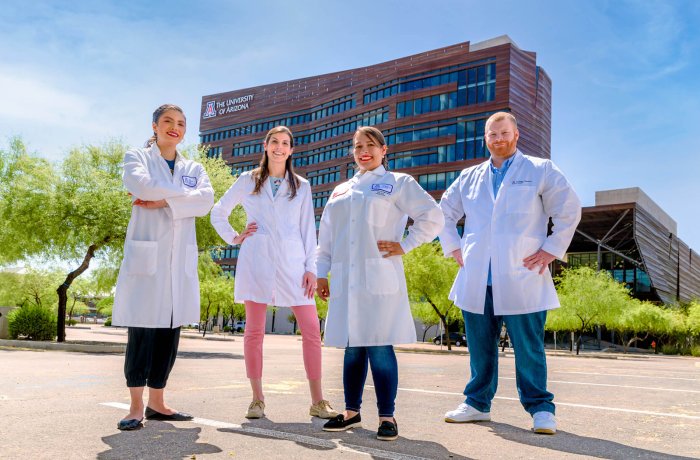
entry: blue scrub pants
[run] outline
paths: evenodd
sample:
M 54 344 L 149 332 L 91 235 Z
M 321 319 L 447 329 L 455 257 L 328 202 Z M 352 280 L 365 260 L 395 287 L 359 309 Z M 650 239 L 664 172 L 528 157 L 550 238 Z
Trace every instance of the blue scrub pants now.
M 546 318 L 546 311 L 525 314 L 494 316 L 492 286 L 487 286 L 484 314 L 476 314 L 464 311 L 465 329 L 469 349 L 471 377 L 464 391 L 466 398 L 465 402 L 481 412 L 490 412 L 491 403 L 497 389 L 498 381 L 498 349 L 501 327 L 504 321 L 514 349 L 516 370 L 516 383 L 521 403 L 527 412 L 531 414 L 541 411 L 554 413 L 553 394 L 547 391 L 547 376 L 546 357 L 544 349 L 544 326 Z

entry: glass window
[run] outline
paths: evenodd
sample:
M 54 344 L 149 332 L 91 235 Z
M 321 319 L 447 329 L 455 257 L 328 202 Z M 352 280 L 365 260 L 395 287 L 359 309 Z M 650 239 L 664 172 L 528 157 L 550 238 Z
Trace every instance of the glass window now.
M 466 87 L 467 83 L 467 72 L 465 71 L 461 71 L 457 73 L 458 81 L 457 80 L 458 85 L 458 89 L 460 89 Z
M 429 113 L 431 110 L 431 98 L 432 97 L 428 96 L 421 99 L 422 105 L 422 112 L 425 113 Z
M 476 78 L 477 73 L 476 68 L 470 68 L 472 69 L 468 69 L 467 74 L 468 72 L 468 83 L 471 84 L 475 84 L 477 81 L 477 76 Z
M 399 102 L 396 107 L 397 118 L 402 118 L 403 116 L 404 109 L 405 103 L 403 102 Z
M 486 87 L 486 101 L 493 101 L 495 98 L 495 83 L 489 83 Z
M 457 107 L 461 107 L 467 105 L 467 98 L 466 91 L 465 89 L 461 89 L 457 91 Z
M 443 94 L 439 95 L 439 108 L 436 110 L 445 110 L 449 108 L 449 96 L 448 92 Z
M 470 86 L 467 91 L 467 104 L 470 105 L 477 103 L 477 98 L 476 93 L 477 95 L 476 87 L 474 86 Z
M 431 106 L 430 111 L 437 111 L 441 110 L 441 102 L 442 96 L 446 96 L 444 95 L 435 95 L 431 97 Z
M 480 82 L 485 82 L 486 78 L 485 77 L 485 67 L 487 66 L 479 66 L 477 69 L 477 81 Z
M 481 85 L 477 86 L 477 102 L 480 103 L 485 102 L 485 85 Z

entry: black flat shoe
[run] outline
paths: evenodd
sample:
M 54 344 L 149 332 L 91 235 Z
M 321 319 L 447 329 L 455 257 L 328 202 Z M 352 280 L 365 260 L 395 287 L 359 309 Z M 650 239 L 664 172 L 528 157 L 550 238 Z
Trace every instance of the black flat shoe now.
M 143 419 L 125 419 L 119 421 L 117 428 L 122 431 L 130 431 L 142 428 L 144 423 L 142 423 Z
M 356 415 L 346 420 L 345 419 L 343 414 L 340 414 L 326 422 L 323 427 L 323 431 L 329 431 L 333 432 L 344 431 L 356 427 L 361 427 L 361 417 L 359 412 Z
M 377 439 L 387 441 L 392 441 L 398 439 L 398 428 L 395 418 L 393 422 L 387 421 L 383 421 L 380 425 L 378 429 L 377 435 Z
M 189 421 L 193 419 L 193 416 L 189 414 L 181 412 L 176 412 L 172 414 L 166 414 L 160 413 L 154 410 L 149 407 L 146 407 L 145 416 L 147 420 L 173 421 Z

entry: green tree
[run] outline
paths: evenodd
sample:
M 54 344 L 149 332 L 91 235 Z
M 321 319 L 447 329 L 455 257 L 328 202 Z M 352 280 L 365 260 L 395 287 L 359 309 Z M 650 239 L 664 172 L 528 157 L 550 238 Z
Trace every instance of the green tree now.
M 200 282 L 200 319 L 208 323 L 211 319 L 214 324 L 217 320 L 220 312 L 225 306 L 234 304 L 233 295 L 233 280 L 229 277 L 223 274 L 221 267 L 213 261 L 208 251 L 204 251 L 200 253 L 198 264 L 198 271 Z M 206 335 L 206 326 L 202 334 Z
M 606 324 L 609 319 L 619 317 L 631 304 L 631 298 L 625 285 L 616 281 L 605 271 L 598 272 L 587 266 L 567 269 L 557 278 L 557 291 L 561 307 L 548 312 L 546 326 L 547 330 L 559 331 L 563 330 L 578 331 L 579 337 L 586 331 L 590 330 L 596 325 Z
M 126 229 L 131 210 L 131 203 L 122 184 L 122 163 L 126 147 L 119 142 L 109 142 L 101 146 L 84 146 L 72 149 L 60 165 L 54 165 L 34 154 L 29 153 L 20 139 L 14 138 L 7 149 L 0 150 L 0 216 L 4 224 L 0 229 L 0 263 L 7 263 L 35 256 L 60 259 L 78 265 L 66 275 L 56 290 L 58 297 L 58 341 L 65 341 L 65 316 L 69 289 L 75 279 L 87 270 L 93 257 L 97 256 L 106 261 L 107 267 L 117 267 L 121 258 Z M 218 197 L 234 182 L 229 169 L 222 160 L 206 158 L 202 151 L 192 147 L 183 154 L 193 156 L 204 163 Z M 196 219 L 199 248 L 209 248 L 220 243 L 220 239 L 209 223 L 209 217 Z M 231 216 L 234 223 L 240 225 L 240 211 Z
M 451 324 L 460 321 L 461 311 L 448 299 L 448 295 L 459 267 L 454 260 L 443 257 L 439 243 L 433 242 L 414 249 L 403 257 L 408 292 L 410 299 L 414 302 L 429 304 L 435 316 L 443 325 L 448 338 Z M 451 349 L 451 343 L 448 339 L 448 349 Z
M 700 300 L 697 299 L 689 304 L 688 309 L 687 327 L 690 334 L 696 337 L 700 336 Z
M 328 312 L 328 300 L 322 300 L 316 293 L 314 296 L 317 312 L 319 319 L 319 326 L 323 336 L 324 330 L 324 323 L 326 320 Z
M 97 312 L 103 316 L 108 317 L 112 315 L 112 310 L 114 302 L 114 297 L 111 295 L 103 298 L 98 301 L 96 305 Z
M 432 327 L 440 324 L 440 317 L 435 312 L 432 306 L 426 302 L 415 302 L 411 301 L 411 310 L 413 317 L 423 323 L 425 327 L 421 341 L 425 343 L 427 331 Z
M 662 336 L 673 333 L 673 313 L 663 308 L 648 302 L 631 299 L 625 310 L 616 318 L 611 318 L 607 321 L 606 326 L 619 332 L 624 354 L 634 343 L 646 340 L 650 336 Z M 630 339 L 623 339 L 625 333 L 631 333 Z

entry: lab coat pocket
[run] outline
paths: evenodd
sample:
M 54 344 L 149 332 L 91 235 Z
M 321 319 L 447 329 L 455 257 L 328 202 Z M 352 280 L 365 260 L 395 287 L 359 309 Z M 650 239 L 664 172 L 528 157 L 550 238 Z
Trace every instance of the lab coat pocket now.
M 330 282 L 330 298 L 337 298 L 341 296 L 343 292 L 342 273 L 343 268 L 343 264 L 339 263 L 331 263 Z
M 380 259 L 367 259 L 365 263 L 366 271 L 366 285 L 369 292 L 373 294 L 384 295 L 388 295 L 397 293 L 399 289 L 398 277 L 395 265 L 390 259 L 378 258 Z
M 538 199 L 537 190 L 535 186 L 527 185 L 512 185 L 508 187 L 506 197 L 506 209 L 508 214 L 529 214 L 535 212 Z
M 283 248 L 286 253 L 286 258 L 290 263 L 294 263 L 305 262 L 306 258 L 306 254 L 303 243 L 298 240 L 290 240 L 284 240 Z
M 190 245 L 192 244 L 186 246 L 185 262 L 185 272 L 187 276 L 192 277 L 196 277 L 197 275 L 198 249 L 197 245 Z
M 368 211 L 367 215 L 368 221 L 372 225 L 380 227 L 385 225 L 387 218 L 391 205 L 389 201 L 379 198 L 369 198 L 367 203 Z
M 123 267 L 128 275 L 144 275 L 151 276 L 156 273 L 158 258 L 158 243 L 154 241 L 145 241 L 127 240 L 125 246 L 124 252 Z
M 512 274 L 517 274 L 519 273 L 525 275 L 531 271 L 524 266 L 523 259 L 532 255 L 540 249 L 542 242 L 536 238 L 522 236 L 517 238 L 513 245 L 512 244 L 509 250 L 509 258 L 508 271 Z

